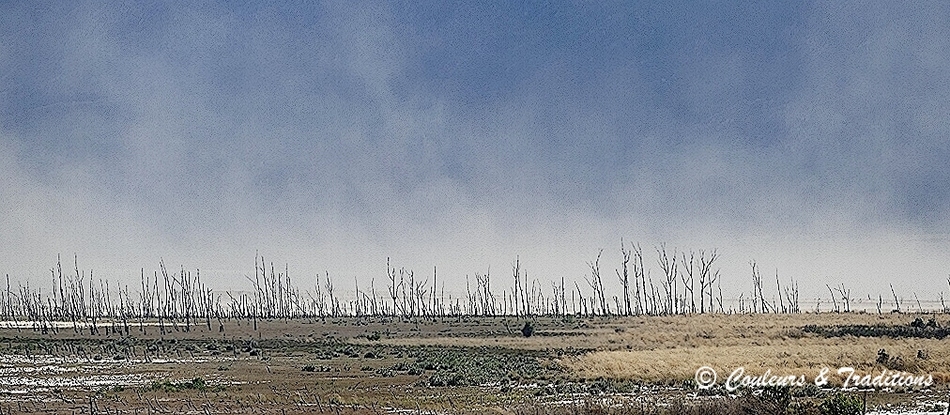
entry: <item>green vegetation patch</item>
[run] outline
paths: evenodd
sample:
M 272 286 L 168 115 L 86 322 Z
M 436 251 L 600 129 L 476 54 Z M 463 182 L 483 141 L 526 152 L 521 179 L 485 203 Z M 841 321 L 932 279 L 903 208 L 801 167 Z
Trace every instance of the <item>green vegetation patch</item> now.
M 224 390 L 224 387 L 220 385 L 213 386 L 209 385 L 203 378 L 197 377 L 190 380 L 187 380 L 176 382 L 166 380 L 153 382 L 149 389 L 152 390 L 158 390 L 166 392 L 175 392 L 191 390 L 206 392 L 219 392 Z
M 816 334 L 827 338 L 848 336 L 861 337 L 919 338 L 936 339 L 943 339 L 950 336 L 950 328 L 943 327 L 932 318 L 925 322 L 921 318 L 917 318 L 907 325 L 841 325 L 829 326 L 807 325 L 802 328 L 803 332 Z
M 539 357 L 527 352 L 495 348 L 421 348 L 413 351 L 414 361 L 398 364 L 388 369 L 394 371 L 403 371 L 413 375 L 429 375 L 424 378 L 427 385 L 436 387 L 447 386 L 476 386 L 513 383 L 540 378 L 546 371 L 539 361 Z

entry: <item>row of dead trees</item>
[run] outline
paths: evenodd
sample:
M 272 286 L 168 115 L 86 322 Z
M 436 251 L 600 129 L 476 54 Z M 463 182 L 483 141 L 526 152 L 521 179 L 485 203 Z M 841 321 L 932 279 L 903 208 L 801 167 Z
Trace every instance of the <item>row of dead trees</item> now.
M 800 300 L 798 283 L 792 279 L 783 287 L 778 271 L 775 272 L 775 285 L 776 289 L 774 295 L 767 295 L 765 286 L 766 282 L 763 278 L 759 266 L 755 261 L 750 261 L 753 289 L 748 293 L 742 293 L 739 298 L 737 306 L 740 313 L 798 313 L 802 312 Z M 836 305 L 834 311 L 838 312 L 842 311 Z M 840 289 L 845 291 L 845 285 L 841 284 Z M 850 301 L 846 311 L 850 312 Z M 817 305 L 821 303 L 819 298 Z M 845 292 L 850 294 L 849 290 Z
M 756 262 L 751 262 L 752 290 L 741 294 L 736 302 L 724 304 L 717 250 L 677 251 L 662 244 L 653 248 L 656 268 L 650 268 L 642 246 L 621 241 L 619 249 L 621 261 L 613 271 L 619 291 L 607 288 L 601 261 L 603 249 L 588 264 L 587 274 L 568 285 L 564 278 L 546 282 L 530 277 L 518 258 L 511 264 L 511 289 L 495 290 L 490 269 L 466 279 L 465 294 L 452 296 L 457 286 L 446 295 L 445 281 L 439 279 L 437 268 L 422 278 L 410 269 L 393 267 L 387 258 L 385 281 L 378 288 L 374 277 L 367 286 L 355 280 L 355 295 L 339 293 L 329 272 L 316 275 L 312 287 L 302 291 L 291 279 L 286 264 L 282 270 L 255 255 L 254 276 L 246 275 L 251 289 L 244 292 L 214 291 L 202 281 L 200 271 L 178 270 L 172 273 L 161 260 L 158 270 L 149 275 L 142 268 L 139 286 L 134 288 L 95 278 L 93 272 L 80 271 L 76 257 L 71 272 L 64 272 L 60 259 L 51 271 L 52 284 L 48 293 L 29 284 L 13 286 L 7 275 L 5 292 L 0 297 L 0 312 L 6 322 L 28 322 L 38 330 L 61 328 L 64 322 L 76 329 L 128 331 L 136 326 L 158 325 L 160 330 L 188 330 L 197 325 L 223 328 L 223 319 L 241 319 L 257 321 L 261 319 L 334 318 L 347 316 L 416 319 L 476 316 L 622 316 L 721 313 L 802 313 L 797 281 L 782 282 L 776 270 L 774 292 L 769 287 Z M 855 300 L 847 286 L 827 286 L 831 303 L 830 312 L 851 312 Z M 896 312 L 901 310 L 902 301 L 891 287 Z M 883 297 L 878 298 L 877 309 L 883 313 Z M 819 298 L 815 311 L 824 311 Z
M 803 311 L 800 301 L 799 284 L 793 279 L 783 284 L 776 269 L 775 274 L 775 291 L 769 294 L 766 286 L 771 283 L 763 279 L 760 268 L 755 261 L 751 261 L 752 290 L 741 294 L 738 299 L 735 311 L 739 313 L 799 313 Z M 853 295 L 852 290 L 843 283 L 834 286 L 825 284 L 829 296 L 825 298 L 819 297 L 815 299 L 813 312 L 820 312 L 849 313 L 858 310 L 864 300 Z M 898 295 L 892 284 L 889 284 L 890 292 L 892 301 L 885 301 L 884 295 L 879 295 L 875 301 L 869 294 L 865 300 L 874 307 L 866 305 L 859 310 L 863 312 L 872 312 L 875 308 L 878 314 L 889 313 L 901 313 L 907 311 L 922 313 L 934 311 L 934 307 L 924 307 L 917 295 L 913 294 L 914 302 L 909 309 L 905 304 L 905 299 Z M 939 297 L 939 311 L 950 314 L 950 309 L 947 305 L 942 292 Z M 950 286 L 950 276 L 947 281 Z

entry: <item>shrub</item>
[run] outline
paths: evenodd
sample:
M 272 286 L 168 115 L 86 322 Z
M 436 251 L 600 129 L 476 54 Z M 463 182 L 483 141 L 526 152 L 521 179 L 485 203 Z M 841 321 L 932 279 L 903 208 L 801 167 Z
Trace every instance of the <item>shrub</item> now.
M 769 406 L 774 408 L 776 412 L 784 412 L 790 405 L 792 396 L 791 393 L 791 388 L 788 386 L 769 386 L 762 389 L 759 395 L 759 399 L 760 399 Z
M 429 372 L 428 386 L 474 386 L 499 383 L 511 380 L 513 374 L 517 379 L 536 379 L 544 370 L 540 364 L 537 357 L 521 351 L 509 351 L 497 349 L 480 349 L 466 350 L 447 348 L 421 349 L 414 362 L 410 363 L 409 374 L 414 375 Z M 402 370 L 406 366 L 397 364 L 390 369 Z
M 152 390 L 161 390 L 167 392 L 176 392 L 186 390 L 209 391 L 221 391 L 225 388 L 222 386 L 209 387 L 204 379 L 199 377 L 193 379 L 179 382 L 163 381 L 159 381 L 153 382 L 150 388 Z
M 534 333 L 535 329 L 533 324 L 530 322 L 525 322 L 525 324 L 521 330 L 522 333 L 524 337 L 531 337 Z
M 861 400 L 857 397 L 843 394 L 839 392 L 827 398 L 820 404 L 819 408 L 822 414 L 827 415 L 859 415 L 863 413 L 863 405 Z
M 881 348 L 878 352 L 878 356 L 876 360 L 877 363 L 881 364 L 885 364 L 890 360 L 888 354 L 885 349 Z

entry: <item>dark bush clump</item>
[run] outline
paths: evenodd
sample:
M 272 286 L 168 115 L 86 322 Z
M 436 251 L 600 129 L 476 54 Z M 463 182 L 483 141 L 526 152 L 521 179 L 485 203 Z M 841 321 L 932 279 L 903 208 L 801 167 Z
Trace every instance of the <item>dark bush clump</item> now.
M 535 329 L 533 324 L 530 322 L 525 322 L 525 324 L 521 330 L 522 333 L 524 337 L 531 337 L 534 333 Z

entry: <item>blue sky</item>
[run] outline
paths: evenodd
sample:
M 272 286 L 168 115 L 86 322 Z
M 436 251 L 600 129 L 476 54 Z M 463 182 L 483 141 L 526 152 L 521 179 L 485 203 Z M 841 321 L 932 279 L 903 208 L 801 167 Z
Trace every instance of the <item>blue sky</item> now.
M 681 249 L 720 249 L 725 273 L 741 287 L 751 259 L 822 290 L 825 281 L 865 284 L 874 295 L 890 282 L 914 280 L 931 292 L 947 289 L 950 212 L 950 8 L 944 3 L 617 2 L 482 2 L 171 3 L 6 2 L 0 5 L 0 144 L 1 272 L 43 281 L 57 253 L 78 254 L 83 263 L 119 280 L 159 260 L 211 271 L 223 286 L 239 285 L 256 250 L 306 276 L 326 270 L 347 279 L 380 277 L 387 255 L 399 265 L 426 271 L 436 264 L 455 281 L 490 267 L 502 275 L 517 254 L 539 278 L 580 278 L 600 247 L 614 263 L 620 238 L 642 242 L 647 251 L 663 241 Z

